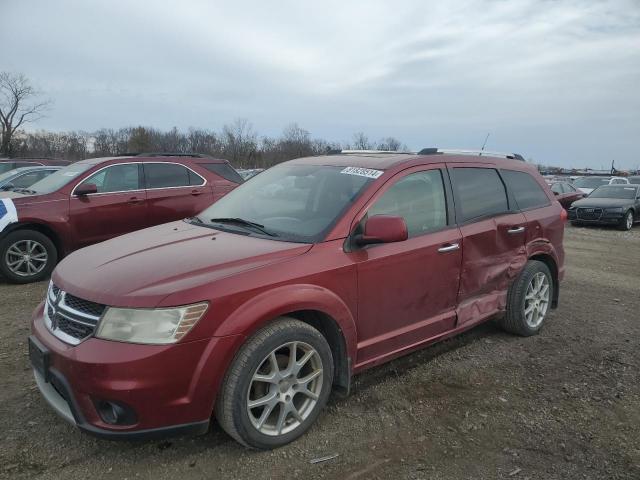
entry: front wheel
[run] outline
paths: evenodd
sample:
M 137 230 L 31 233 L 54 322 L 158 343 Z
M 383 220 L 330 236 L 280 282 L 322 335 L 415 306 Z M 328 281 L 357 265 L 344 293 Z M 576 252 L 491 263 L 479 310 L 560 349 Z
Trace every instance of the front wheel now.
M 9 282 L 21 284 L 38 281 L 48 277 L 55 266 L 57 261 L 57 253 L 54 243 L 45 235 L 35 230 L 17 230 L 10 233 L 0 241 L 0 272 Z
M 620 229 L 626 231 L 630 230 L 633 226 L 634 220 L 634 216 L 633 211 L 629 210 L 630 211 L 627 211 L 621 222 L 619 226 Z
M 333 371 L 333 362 L 331 350 L 325 338 L 319 331 L 307 324 L 291 318 L 282 317 L 261 329 L 249 339 L 237 354 L 225 377 L 216 405 L 216 417 L 221 427 L 232 437 L 245 446 L 260 449 L 271 449 L 287 444 L 305 433 L 314 422 L 327 401 L 332 387 Z
M 501 325 L 506 331 L 523 336 L 530 336 L 539 332 L 542 327 L 553 298 L 553 283 L 551 274 L 547 265 L 540 261 L 530 260 L 508 290 L 506 315 L 501 319 Z

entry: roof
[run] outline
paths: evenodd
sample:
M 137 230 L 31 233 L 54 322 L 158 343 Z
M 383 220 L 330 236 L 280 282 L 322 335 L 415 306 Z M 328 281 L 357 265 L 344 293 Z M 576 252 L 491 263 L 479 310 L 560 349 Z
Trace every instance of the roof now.
M 455 163 L 484 163 L 507 166 L 517 166 L 521 169 L 523 165 L 530 165 L 520 160 L 508 159 L 501 157 L 495 157 L 490 155 L 462 154 L 437 153 L 422 155 L 418 153 L 361 152 L 354 152 L 321 156 L 307 157 L 291 160 L 287 164 L 316 165 L 369 168 L 380 170 L 387 170 L 403 163 L 412 164 L 424 164 L 450 162 Z
M 104 162 L 118 160 L 123 161 L 129 161 L 133 160 L 138 161 L 147 161 L 160 162 L 165 161 L 174 162 L 179 161 L 199 164 L 206 163 L 227 163 L 226 160 L 201 155 L 201 156 L 169 154 L 164 155 L 160 154 L 132 154 L 125 154 L 113 157 L 102 157 L 86 159 L 75 163 L 81 164 L 96 165 Z

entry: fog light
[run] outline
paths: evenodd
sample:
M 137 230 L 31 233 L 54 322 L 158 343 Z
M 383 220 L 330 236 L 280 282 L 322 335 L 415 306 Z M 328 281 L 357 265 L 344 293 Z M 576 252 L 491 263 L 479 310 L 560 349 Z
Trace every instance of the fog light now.
M 112 425 L 131 425 L 136 423 L 137 419 L 134 411 L 129 407 L 123 404 L 111 401 L 99 400 L 94 402 L 97 410 L 103 422 Z

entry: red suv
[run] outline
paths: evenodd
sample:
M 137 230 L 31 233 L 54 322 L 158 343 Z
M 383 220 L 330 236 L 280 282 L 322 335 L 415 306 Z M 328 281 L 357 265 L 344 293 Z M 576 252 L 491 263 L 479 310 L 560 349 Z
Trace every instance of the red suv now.
M 108 438 L 127 438 L 184 433 L 205 433 L 214 415 L 224 430 L 244 445 L 264 449 L 283 445 L 305 432 L 317 418 L 333 389 L 347 394 L 353 374 L 466 330 L 497 315 L 506 331 L 526 336 L 539 332 L 550 308 L 557 307 L 560 280 L 563 276 L 563 240 L 565 212 L 535 168 L 517 159 L 451 154 L 430 148 L 421 154 L 354 153 L 299 159 L 281 164 L 258 175 L 192 219 L 149 228 L 72 253 L 55 269 L 46 299 L 34 313 L 29 347 L 36 382 L 45 399 L 59 414 L 84 431 Z
M 0 194 L 0 274 L 13 283 L 25 283 L 40 280 L 48 276 L 60 258 L 79 248 L 139 229 L 192 216 L 201 211 L 243 182 L 239 174 L 225 161 L 199 155 L 140 154 L 111 158 L 98 158 L 80 161 L 66 167 L 25 189 L 20 189 Z

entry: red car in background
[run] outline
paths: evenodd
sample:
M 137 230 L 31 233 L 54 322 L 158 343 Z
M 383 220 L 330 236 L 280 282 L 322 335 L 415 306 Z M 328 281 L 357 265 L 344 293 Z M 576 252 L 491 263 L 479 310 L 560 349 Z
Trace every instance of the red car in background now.
M 568 210 L 572 203 L 585 197 L 587 195 L 569 182 L 563 181 L 553 181 L 548 183 L 556 198 L 566 211 Z
M 244 181 L 227 161 L 200 155 L 139 154 L 118 157 L 87 159 L 68 166 L 25 189 L 0 194 L 0 272 L 8 281 L 16 283 L 28 283 L 46 278 L 61 258 L 76 249 L 136 230 L 192 216 L 203 210 Z
M 4 173 L 17 168 L 39 166 L 66 166 L 71 164 L 71 162 L 67 160 L 43 158 L 0 158 L 0 174 Z

